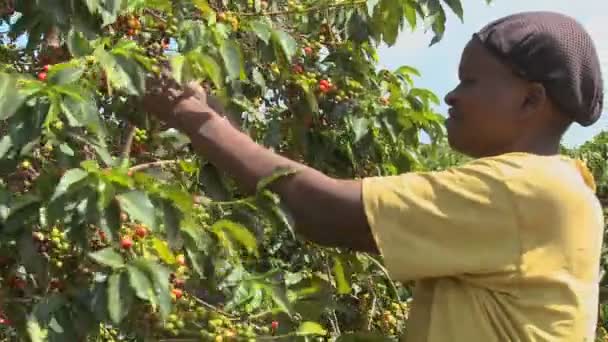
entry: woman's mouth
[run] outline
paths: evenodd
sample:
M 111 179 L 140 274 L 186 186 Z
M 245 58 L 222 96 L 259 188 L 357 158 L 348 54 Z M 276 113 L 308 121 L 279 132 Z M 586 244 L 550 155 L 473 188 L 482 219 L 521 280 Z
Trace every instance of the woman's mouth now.
M 460 116 L 458 112 L 453 108 L 451 108 L 448 110 L 448 114 L 450 118 L 458 118 Z

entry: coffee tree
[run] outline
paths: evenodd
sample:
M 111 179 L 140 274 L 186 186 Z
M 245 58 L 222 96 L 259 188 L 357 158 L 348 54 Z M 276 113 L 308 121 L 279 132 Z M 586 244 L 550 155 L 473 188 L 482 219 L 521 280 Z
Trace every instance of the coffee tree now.
M 377 45 L 394 43 L 401 30 L 427 24 L 434 34 L 431 44 L 442 39 L 448 9 L 462 17 L 460 0 L 324 0 L 290 1 L 241 0 L 4 0 L 0 13 L 7 31 L 2 35 L 0 82 L 0 282 L 0 335 L 4 340 L 61 341 L 179 341 L 355 339 L 393 337 L 403 332 L 408 309 L 409 287 L 391 281 L 378 257 L 315 246 L 298 238 L 288 212 L 266 185 L 290 172 L 282 169 L 260 183 L 255 194 L 242 193 L 231 179 L 192 151 L 188 138 L 156 121 L 138 108 L 138 98 L 146 92 L 147 80 L 166 70 L 177 83 L 198 81 L 217 99 L 234 124 L 265 146 L 336 177 L 388 175 L 422 168 L 419 133 L 424 132 L 434 139 L 442 136 L 442 118 L 431 109 L 439 100 L 431 91 L 414 86 L 415 68 L 404 66 L 394 71 L 378 69 Z

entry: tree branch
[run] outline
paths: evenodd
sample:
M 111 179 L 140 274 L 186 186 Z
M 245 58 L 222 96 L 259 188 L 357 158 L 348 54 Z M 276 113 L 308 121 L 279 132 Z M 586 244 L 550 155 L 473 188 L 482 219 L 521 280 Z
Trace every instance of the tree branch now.
M 239 12 L 235 15 L 247 17 L 260 16 L 275 16 L 284 15 L 305 13 L 317 11 L 333 9 L 342 7 L 346 7 L 360 5 L 367 3 L 367 0 L 355 0 L 350 2 L 335 4 L 313 6 L 299 10 L 285 10 L 266 12 L 253 13 L 251 12 Z
M 152 162 L 136 165 L 128 169 L 132 172 L 137 172 L 145 170 L 150 168 L 159 167 L 170 165 L 173 165 L 179 163 L 179 160 L 162 160 L 158 161 Z
M 128 161 L 131 151 L 132 146 L 136 132 L 136 127 L 135 125 L 131 125 L 128 132 L 126 141 L 121 154 L 122 163 L 126 163 Z
M 147 8 L 145 10 L 144 8 L 144 13 L 149 15 L 160 21 L 164 24 L 168 23 L 167 22 L 166 20 L 152 10 Z

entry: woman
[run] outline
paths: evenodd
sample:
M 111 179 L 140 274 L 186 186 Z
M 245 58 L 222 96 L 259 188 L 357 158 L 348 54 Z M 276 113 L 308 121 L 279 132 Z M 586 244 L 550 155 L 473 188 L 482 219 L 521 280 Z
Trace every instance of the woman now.
M 280 167 L 294 168 L 298 173 L 281 180 L 273 186 L 295 217 L 299 232 L 309 239 L 324 245 L 382 254 L 392 276 L 399 281 L 415 280 L 417 284 L 408 329 L 408 341 L 593 341 L 598 300 L 599 262 L 604 222 L 600 205 L 594 194 L 593 178 L 583 166 L 558 154 L 560 139 L 573 122 L 586 126 L 596 122 L 602 110 L 603 88 L 598 58 L 592 41 L 583 28 L 571 18 L 551 12 L 526 12 L 506 17 L 491 23 L 473 36 L 463 52 L 459 69 L 460 84 L 444 98 L 450 107 L 447 123 L 449 142 L 453 148 L 475 158 L 473 162 L 441 172 L 419 172 L 390 177 L 375 177 L 358 180 L 333 179 L 313 169 L 270 152 L 233 127 L 208 105 L 203 91 L 194 85 L 185 90 L 159 89 L 144 100 L 145 107 L 173 126 L 187 133 L 199 153 L 235 178 L 244 188 L 253 190 L 258 181 Z

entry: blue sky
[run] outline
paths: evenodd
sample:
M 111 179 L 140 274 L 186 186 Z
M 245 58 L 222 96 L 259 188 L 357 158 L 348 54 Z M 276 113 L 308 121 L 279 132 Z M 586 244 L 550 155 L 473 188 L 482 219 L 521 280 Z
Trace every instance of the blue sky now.
M 463 23 L 453 14 L 449 13 L 446 26 L 446 32 L 442 41 L 431 47 L 427 47 L 432 37 L 432 32 L 425 33 L 421 28 L 412 33 L 409 28 L 401 34 L 396 44 L 390 47 L 384 46 L 380 48 L 380 58 L 381 66 L 393 70 L 402 65 L 410 65 L 417 68 L 422 73 L 422 77 L 417 80 L 417 86 L 431 89 L 443 99 L 443 96 L 457 84 L 457 69 L 462 49 L 470 38 L 472 34 L 489 22 L 500 17 L 521 11 L 536 10 L 548 10 L 560 12 L 573 16 L 587 28 L 594 39 L 602 62 L 605 84 L 608 80 L 608 16 L 608 0 L 493 0 L 492 5 L 486 5 L 485 0 L 462 0 L 465 14 Z M 603 118 L 591 127 L 584 127 L 574 124 L 564 139 L 564 144 L 570 146 L 579 145 L 601 131 L 608 130 L 608 108 L 605 108 Z M 437 109 L 442 113 L 446 112 L 447 107 L 443 104 Z

